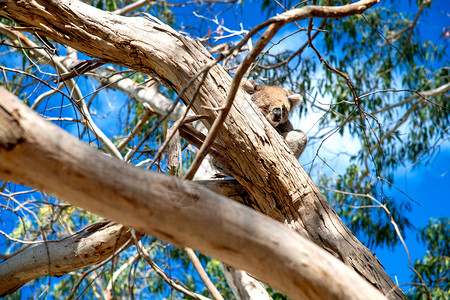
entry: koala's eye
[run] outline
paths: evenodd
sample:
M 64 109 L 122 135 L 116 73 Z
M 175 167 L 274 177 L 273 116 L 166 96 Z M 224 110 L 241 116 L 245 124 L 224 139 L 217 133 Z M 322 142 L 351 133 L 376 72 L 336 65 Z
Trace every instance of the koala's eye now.
M 266 105 L 268 104 L 260 106 L 260 110 L 262 110 L 264 112 L 269 110 L 270 109 L 270 105 Z

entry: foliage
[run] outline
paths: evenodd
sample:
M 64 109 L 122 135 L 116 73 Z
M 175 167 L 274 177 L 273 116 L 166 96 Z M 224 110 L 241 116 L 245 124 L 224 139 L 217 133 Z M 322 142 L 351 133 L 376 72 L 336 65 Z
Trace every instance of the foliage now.
M 439 219 L 430 219 L 429 224 L 420 230 L 418 238 L 426 245 L 427 250 L 423 258 L 415 261 L 414 268 L 418 274 L 413 275 L 412 282 L 417 284 L 412 286 L 407 295 L 413 299 L 427 299 L 428 294 L 433 299 L 450 299 L 450 218 L 441 218 Z M 428 289 L 428 292 L 422 284 L 422 279 Z
M 322 176 L 319 182 L 322 187 L 327 187 L 334 186 L 334 189 L 329 189 L 323 188 L 323 193 L 328 199 L 332 199 L 333 206 L 346 225 L 350 228 L 361 241 L 370 248 L 374 246 L 385 246 L 392 249 L 399 241 L 398 235 L 390 223 L 390 218 L 379 204 L 368 196 L 379 194 L 375 186 L 368 186 L 369 182 L 360 182 L 361 175 L 361 171 L 358 165 L 352 165 L 347 168 L 347 173 L 337 176 L 332 184 L 326 176 Z M 396 205 L 392 198 L 384 196 L 382 202 L 384 206 L 388 207 L 391 215 L 398 225 L 400 232 L 403 232 L 406 227 L 410 227 L 411 224 L 404 213 L 411 210 L 410 203 L 403 203 Z M 352 186 L 352 192 L 344 192 L 348 186 Z
M 347 135 L 359 141 L 360 147 L 348 155 L 350 160 L 344 172 L 330 174 L 315 162 L 320 159 L 321 143 L 311 163 L 312 176 L 318 178 L 324 194 L 350 229 L 367 245 L 393 248 L 400 241 L 389 217 L 396 222 L 401 233 L 412 225 L 405 214 L 411 210 L 411 202 L 402 202 L 389 196 L 397 168 L 409 164 L 417 167 L 428 162 L 439 152 L 439 146 L 448 140 L 450 124 L 449 93 L 442 92 L 421 98 L 417 92 L 431 92 L 449 82 L 448 40 L 431 39 L 420 25 L 427 21 L 427 13 L 433 4 L 411 3 L 391 1 L 368 10 L 362 15 L 336 20 L 326 20 L 320 30 L 312 30 L 312 44 L 330 65 L 348 76 L 349 81 L 326 67 L 308 42 L 307 35 L 308 21 L 299 22 L 277 35 L 273 45 L 258 58 L 250 76 L 267 84 L 282 85 L 302 94 L 306 101 L 300 108 L 299 117 L 303 119 L 317 111 L 322 112 L 317 131 L 309 136 L 311 148 L 334 134 Z M 10 236 L 24 240 L 58 239 L 74 232 L 95 221 L 98 217 L 40 193 L 17 185 L 9 184 L 0 189 L 9 214 L 2 212 L 2 221 L 11 219 Z M 230 15 L 241 22 L 247 17 L 239 13 L 246 7 L 256 3 L 249 1 L 222 3 L 193 2 L 189 4 L 162 2 L 147 5 L 130 14 L 136 16 L 148 12 L 187 35 L 199 38 L 209 48 L 222 44 L 231 46 L 240 41 L 245 31 L 227 31 L 225 27 L 234 28 Z M 87 298 L 99 295 L 119 266 L 126 265 L 115 282 L 114 293 L 118 298 L 134 295 L 163 298 L 187 298 L 169 287 L 141 258 L 134 260 L 136 249 L 130 248 L 104 267 L 90 274 L 89 279 L 82 282 L 76 295 Z M 145 111 L 142 104 L 115 92 L 90 79 L 79 77 L 77 82 L 91 98 L 85 98 L 98 123 L 106 119 L 113 120 L 102 124 L 116 146 L 138 123 Z M 432 296 L 448 298 L 449 244 L 449 220 L 432 220 L 429 225 L 421 230 L 421 240 L 430 247 L 424 258 L 415 262 L 415 267 L 431 291 Z M 143 244 L 154 260 L 170 276 L 197 293 L 210 296 L 193 269 L 183 251 L 149 236 Z M 76 121 L 58 119 L 55 123 L 94 146 L 104 150 L 93 134 L 84 128 L 67 92 L 49 97 L 35 109 L 46 118 L 72 118 Z M 144 163 L 153 159 L 156 151 L 166 138 L 167 129 L 173 123 L 166 121 L 157 126 L 161 116 L 154 114 L 121 152 L 124 156 L 141 141 L 145 140 L 140 150 L 130 161 L 134 164 Z M 40 93 L 47 91 L 37 80 L 18 73 L 4 71 L 1 83 L 31 106 Z M 23 70 L 27 74 L 42 74 L 42 79 L 47 80 L 47 73 L 57 73 L 50 67 L 41 67 L 27 59 L 32 55 L 29 49 L 14 51 L 2 44 L 1 66 Z M 227 300 L 233 297 L 225 282 L 220 263 L 213 259 L 200 255 L 201 261 L 215 284 Z M 75 284 L 89 268 L 62 278 L 45 294 L 56 298 L 67 297 Z M 268 17 L 299 5 L 293 1 L 284 1 L 281 9 L 279 2 L 265 0 L 257 4 Z M 94 6 L 111 12 L 133 1 L 97 0 L 88 2 Z M 140 84 L 148 79 L 143 73 L 132 73 L 115 66 L 117 70 Z M 230 69 L 230 75 L 246 53 L 241 53 L 235 57 L 230 57 L 224 65 Z M 48 278 L 40 278 L 29 285 L 40 292 L 48 288 Z M 426 294 L 422 286 L 414 286 L 410 291 L 411 298 L 420 299 Z M 8 244 L 2 251 L 7 254 L 20 250 L 21 245 L 7 239 Z M 193 153 L 183 150 L 183 169 L 188 168 Z M 152 170 L 165 172 L 165 155 Z M 172 100 L 176 97 L 171 89 L 160 88 L 160 92 Z M 15 213 L 21 203 L 26 203 L 25 215 Z M 283 295 L 268 288 L 274 299 L 286 299 Z M 390 211 L 390 217 L 373 198 L 373 196 Z M 192 18 L 192 11 L 199 13 L 203 18 Z M 295 40 L 295 47 L 284 46 L 291 40 Z M 321 25 L 322 20 L 315 20 L 314 29 Z M 20 290 L 10 298 L 21 298 Z M 332 1 L 316 1 L 319 6 Z M 14 25 L 8 20 L 1 20 L 5 25 Z M 65 49 L 60 46 L 59 51 L 65 55 Z M 333 1 L 334 6 L 345 1 Z M 414 277 L 413 281 L 420 284 L 419 278 Z M 37 43 L 37 38 L 27 35 Z M 353 87 L 357 97 L 352 94 Z
M 301 118 L 306 118 L 313 109 L 319 107 L 318 101 L 332 103 L 319 122 L 319 132 L 337 132 L 342 135 L 349 134 L 360 142 L 361 147 L 358 152 L 350 156 L 349 166 L 344 174 L 331 178 L 319 168 L 310 167 L 314 170 L 321 170 L 319 177 L 323 187 L 358 194 L 381 195 L 380 201 L 389 208 L 401 231 L 411 225 L 403 212 L 409 210 L 411 203 L 400 203 L 387 195 L 395 180 L 394 175 L 397 169 L 408 164 L 417 167 L 430 161 L 439 150 L 439 146 L 448 140 L 450 124 L 449 93 L 440 93 L 424 99 L 416 92 L 433 91 L 449 81 L 447 48 L 449 43 L 439 40 L 436 46 L 414 21 L 417 13 L 419 22 L 425 22 L 425 15 L 431 4 L 411 9 L 414 13 L 406 13 L 396 4 L 377 6 L 358 16 L 327 21 L 324 27 L 325 32 L 312 42 L 332 67 L 349 76 L 350 84 L 341 76 L 324 65 L 317 67 L 317 57 L 306 50 L 296 55 L 297 49 L 284 51 L 273 57 L 266 55 L 255 69 L 255 77 L 270 78 L 269 84 L 283 84 L 303 94 L 312 107 L 304 105 L 300 108 Z M 323 190 L 348 226 L 370 245 L 394 246 L 398 241 L 397 235 L 384 212 L 357 208 L 355 206 L 375 205 L 367 198 L 355 197 Z M 286 60 L 293 55 L 289 63 L 276 68 L 267 68 Z M 350 86 L 354 87 L 360 99 L 354 100 Z M 311 84 L 312 78 L 316 78 L 316 84 Z M 272 2 L 267 1 L 264 8 Z

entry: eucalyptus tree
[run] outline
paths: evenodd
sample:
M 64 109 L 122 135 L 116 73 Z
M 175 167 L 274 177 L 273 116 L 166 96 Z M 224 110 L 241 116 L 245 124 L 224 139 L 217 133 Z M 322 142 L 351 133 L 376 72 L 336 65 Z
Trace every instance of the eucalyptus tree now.
M 74 1 L 35 1 L 33 8 L 19 1 L 1 4 L 0 15 L 5 18 L 0 30 L 4 38 L 3 85 L 41 115 L 102 152 L 89 150 L 16 104 L 5 90 L 2 105 L 1 165 L 3 208 L 14 225 L 6 235 L 9 247 L 0 266 L 3 294 L 10 293 L 35 277 L 34 286 L 42 286 L 42 292 L 57 295 L 122 296 L 149 295 L 200 298 L 207 296 L 231 298 L 231 292 L 225 283 L 219 261 L 199 255 L 215 286 L 201 284 L 192 265 L 203 274 L 188 246 L 244 270 L 291 297 L 369 297 L 360 290 L 379 296 L 347 269 L 300 238 L 306 237 L 353 269 L 390 298 L 405 298 L 403 292 L 386 275 L 376 257 L 353 236 L 325 199 L 329 201 L 349 228 L 368 245 L 394 245 L 402 240 L 402 230 L 410 224 L 403 211 L 410 205 L 386 197 L 384 191 L 395 182 L 394 172 L 404 163 L 420 164 L 432 158 L 448 139 L 448 59 L 445 55 L 445 41 L 426 40 L 419 28 L 432 1 L 418 2 L 413 15 L 408 15 L 392 4 L 365 1 L 329 8 L 323 0 L 310 3 L 262 3 L 267 19 L 249 29 L 223 22 L 233 11 L 244 21 L 238 11 L 249 4 L 235 1 L 174 3 L 166 2 L 95 2 L 97 9 Z M 244 75 L 268 84 L 280 84 L 302 95 L 305 100 L 297 116 L 301 127 L 309 114 L 322 112 L 317 131 L 310 130 L 310 147 L 317 152 L 302 163 L 320 186 L 321 192 L 238 87 Z M 332 135 L 352 135 L 362 146 L 350 155 L 347 171 L 336 176 L 327 171 L 327 163 L 321 164 L 323 145 Z M 161 172 L 191 180 L 205 154 L 210 153 L 231 171 L 237 181 L 203 181 L 192 184 L 152 173 Z M 222 197 L 204 190 L 204 186 L 253 208 L 297 231 L 297 235 Z M 207 136 L 188 123 L 200 120 L 208 130 Z M 302 247 L 320 256 L 302 261 Z M 92 212 L 128 226 L 101 221 Z M 45 274 L 59 276 L 70 272 L 57 283 Z M 286 44 L 293 38 L 295 47 L 276 48 Z M 26 264 L 38 255 L 40 264 Z M 313 264 L 323 259 L 329 264 Z M 283 242 L 286 248 L 273 246 Z M 304 285 L 296 286 L 300 277 Z M 289 269 L 301 265 L 310 267 Z

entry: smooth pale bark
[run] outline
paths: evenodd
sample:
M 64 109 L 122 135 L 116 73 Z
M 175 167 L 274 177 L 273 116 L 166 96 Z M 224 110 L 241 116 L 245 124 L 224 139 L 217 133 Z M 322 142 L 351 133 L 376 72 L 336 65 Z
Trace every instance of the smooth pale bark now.
M 237 300 L 251 300 L 256 299 L 260 300 L 267 299 L 273 299 L 266 290 L 263 284 L 258 281 L 254 278 L 250 276 L 244 271 L 236 269 L 227 265 L 223 264 L 223 270 L 228 284 L 231 289 Z
M 197 184 L 141 169 L 105 155 L 79 141 L 68 133 L 38 116 L 0 86 L 0 178 L 35 187 L 73 204 L 126 225 L 156 236 L 180 247 L 188 246 L 248 272 L 294 299 L 384 299 L 383 295 L 365 280 L 331 255 L 286 226 L 267 217 L 256 211 L 204 188 Z
M 169 120 L 176 121 L 181 117 L 186 108 L 183 104 L 179 104 L 170 114 L 169 110 L 174 102 L 159 93 L 157 85 L 145 87 L 126 77 L 110 67 L 97 67 L 83 75 L 92 77 L 110 89 L 116 89 L 142 103 L 147 103 L 156 114 L 166 115 Z M 49 64 L 55 67 L 61 74 L 66 73 L 73 67 L 83 62 L 76 59 L 76 55 L 51 57 L 47 52 L 41 49 L 24 34 L 0 23 L 0 32 L 6 35 L 14 45 L 19 46 L 24 45 L 30 48 L 30 57 L 39 64 Z M 12 292 L 34 279 L 48 274 L 49 259 L 39 264 L 35 263 L 27 267 L 28 261 L 27 257 L 41 250 L 36 247 L 17 255 L 14 260 L 8 260 L 8 272 L 0 276 L 0 280 L 23 269 L 28 270 L 27 274 L 17 277 L 16 275 L 12 281 L 8 279 L 8 284 L 0 284 L 0 295 Z M 265 289 L 263 284 L 243 271 L 237 270 L 227 265 L 223 270 L 228 284 L 232 289 L 238 300 L 253 299 L 272 299 Z M 98 247 L 90 247 L 91 253 L 84 253 L 83 255 L 98 259 L 91 261 L 86 261 L 86 265 L 72 264 L 73 260 L 80 256 L 77 252 L 63 253 L 59 252 L 53 253 L 49 248 L 50 256 L 57 264 L 59 268 L 68 272 L 87 267 L 87 263 L 93 264 L 102 262 L 103 258 L 97 255 Z M 195 177 L 211 178 L 215 175 L 209 166 L 209 160 L 205 160 Z M 220 299 L 220 296 L 212 294 L 216 292 L 207 276 L 201 279 L 207 281 L 209 289 L 214 298 Z M 111 234 L 103 237 L 111 239 L 101 240 L 105 245 L 116 241 L 115 236 Z M 53 243 L 54 249 L 67 248 L 64 242 Z M 190 261 L 194 264 L 196 256 L 189 256 Z M 97 243 L 95 238 L 91 241 L 84 239 L 86 243 Z M 32 107 L 37 107 L 41 101 L 35 101 Z M 120 150 L 124 140 L 116 147 Z M 56 61 L 63 65 L 65 69 L 60 68 Z M 243 190 L 239 183 L 237 190 Z M 106 256 L 105 249 L 101 249 L 102 253 Z M 190 248 L 185 248 L 188 254 Z M 199 264 L 195 269 L 201 269 Z M 71 255 L 72 254 L 77 256 L 74 259 Z M 38 97 L 42 100 L 47 97 Z M 204 127 L 201 123 L 195 124 Z M 56 274 L 50 273 L 50 275 L 59 276 Z M 111 252 L 114 248 L 108 248 Z M 117 230 L 122 229 L 118 226 Z M 225 196 L 227 194 L 219 193 Z
M 315 185 L 292 155 L 280 137 L 241 90 L 235 98 L 233 106 L 216 141 L 224 147 L 224 156 L 228 159 L 235 177 L 251 196 L 250 206 L 275 219 L 288 224 L 297 231 L 334 255 L 353 268 L 370 282 L 392 298 L 405 298 L 403 292 L 394 284 L 371 251 L 362 245 L 344 225 Z M 31 2 L 5 2 L 0 8 L 0 14 L 33 27 L 32 31 L 36 31 L 94 57 L 110 62 L 135 69 L 157 77 L 165 84 L 180 92 L 190 79 L 198 73 L 204 65 L 211 62 L 212 57 L 199 43 L 183 36 L 166 25 L 141 18 L 125 18 L 101 11 L 77 1 L 52 1 L 39 0 Z M 196 113 L 211 116 L 203 122 L 209 128 L 218 111 L 207 108 L 223 106 L 231 80 L 225 69 L 217 65 L 211 69 L 202 86 L 193 106 Z M 362 12 L 377 2 L 368 0 L 341 7 L 314 7 L 300 8 L 274 18 L 275 21 L 286 23 L 314 16 L 338 18 Z M 198 79 L 181 95 L 185 102 L 192 100 Z M 183 237 L 166 236 L 175 240 Z M 220 211 L 220 207 L 210 207 Z M 249 230 L 249 236 L 255 234 Z
M 13 292 L 28 282 L 32 280 L 45 275 L 58 276 L 62 276 L 72 271 L 87 267 L 101 262 L 110 257 L 118 250 L 123 247 L 127 248 L 132 245 L 131 236 L 128 229 L 122 225 L 109 222 L 103 222 L 94 224 L 81 233 L 60 241 L 44 243 L 38 245 L 27 249 L 20 253 L 0 263 L 0 297 L 9 294 Z

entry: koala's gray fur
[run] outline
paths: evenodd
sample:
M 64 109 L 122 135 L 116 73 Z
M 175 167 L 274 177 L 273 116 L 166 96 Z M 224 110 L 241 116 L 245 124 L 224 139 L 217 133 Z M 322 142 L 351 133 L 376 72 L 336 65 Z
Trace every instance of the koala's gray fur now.
M 260 85 L 253 81 L 247 81 L 243 86 L 244 90 L 252 96 L 252 101 L 256 104 L 270 124 L 272 125 L 283 138 L 297 159 L 301 156 L 306 146 L 308 138 L 304 132 L 300 130 L 294 130 L 293 126 L 288 118 L 290 114 L 302 99 L 301 95 L 295 94 L 291 91 L 281 87 L 275 86 Z M 214 159 L 213 158 L 212 163 L 220 172 L 230 176 L 229 172 Z
M 302 99 L 301 95 L 295 94 L 290 90 L 277 86 L 260 85 L 253 81 L 249 81 L 243 85 L 244 90 L 248 93 L 252 95 L 252 100 L 258 107 L 269 122 L 281 135 L 297 159 L 301 156 L 306 146 L 308 138 L 304 132 L 300 130 L 295 130 L 288 118 L 290 114 Z

